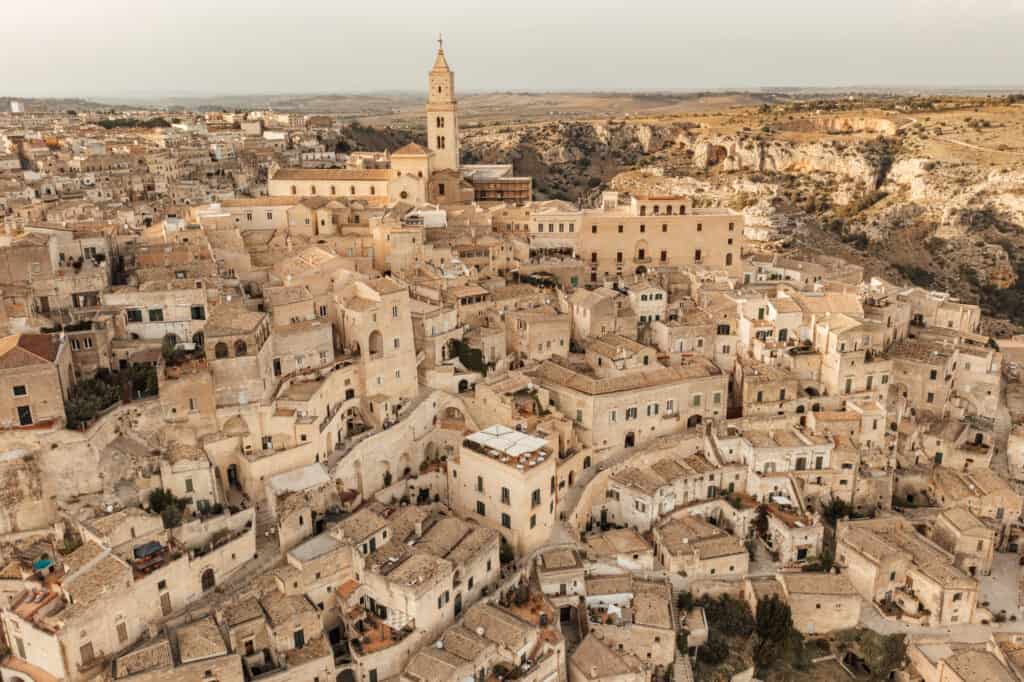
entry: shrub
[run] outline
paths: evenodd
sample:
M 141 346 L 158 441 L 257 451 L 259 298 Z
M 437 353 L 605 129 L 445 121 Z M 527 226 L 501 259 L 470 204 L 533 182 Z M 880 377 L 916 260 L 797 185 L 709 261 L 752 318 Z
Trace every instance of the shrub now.
M 80 382 L 71 389 L 70 394 L 65 406 L 68 428 L 72 429 L 85 427 L 100 413 L 116 403 L 120 398 L 120 391 L 119 387 L 98 377 Z

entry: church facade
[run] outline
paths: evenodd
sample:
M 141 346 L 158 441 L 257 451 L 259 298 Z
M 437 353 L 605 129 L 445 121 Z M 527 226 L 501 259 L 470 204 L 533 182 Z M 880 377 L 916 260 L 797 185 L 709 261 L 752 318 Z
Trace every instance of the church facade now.
M 532 178 L 514 176 L 512 164 L 460 164 L 459 115 L 454 83 L 454 73 L 448 64 L 440 39 L 434 65 L 428 74 L 428 89 L 426 109 L 426 147 L 412 142 L 386 155 L 385 168 L 281 168 L 268 180 L 268 194 L 273 197 L 324 197 L 328 199 L 360 200 L 372 205 L 389 205 L 398 201 L 444 205 L 471 202 L 526 202 L 532 199 Z

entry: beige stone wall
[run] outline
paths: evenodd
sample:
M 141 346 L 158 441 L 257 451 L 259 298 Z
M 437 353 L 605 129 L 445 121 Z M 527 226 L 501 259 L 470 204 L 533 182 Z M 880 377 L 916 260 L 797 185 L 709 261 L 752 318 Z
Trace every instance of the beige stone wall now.
M 455 459 L 449 459 L 448 470 L 449 504 L 454 511 L 501 532 L 520 554 L 527 554 L 547 541 L 556 519 L 553 485 L 556 475 L 557 456 L 548 456 L 544 462 L 523 471 L 518 471 L 514 465 L 502 464 L 489 457 L 463 447 Z M 502 489 L 508 490 L 508 502 L 503 501 Z M 532 502 L 535 491 L 539 496 L 539 504 Z M 483 504 L 484 514 L 478 513 L 478 502 Z
M 61 376 L 56 365 L 49 363 L 1 370 L 0 375 L 0 425 L 8 427 L 17 427 L 20 423 L 18 407 L 29 407 L 32 424 L 52 419 L 62 424 L 65 420 L 64 401 L 68 388 Z M 15 386 L 24 388 L 24 395 L 15 395 Z
M 855 627 L 859 621 L 861 610 L 861 599 L 859 595 L 841 595 L 823 594 L 819 595 L 797 594 L 790 594 L 787 599 L 793 614 L 794 627 L 806 634 L 820 634 Z
M 268 194 L 272 197 L 290 196 L 305 197 L 311 196 L 332 197 L 330 196 L 364 198 L 373 196 L 388 197 L 387 191 L 389 179 L 371 180 L 360 179 L 356 180 L 295 180 L 269 179 L 268 184 Z

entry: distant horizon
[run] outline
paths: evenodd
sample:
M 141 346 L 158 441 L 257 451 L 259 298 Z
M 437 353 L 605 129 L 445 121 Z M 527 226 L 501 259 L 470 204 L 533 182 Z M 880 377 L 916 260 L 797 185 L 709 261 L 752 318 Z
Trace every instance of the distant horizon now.
M 970 96 L 1024 94 L 1024 84 L 1012 85 L 880 85 L 860 84 L 856 85 L 796 85 L 732 87 L 680 88 L 663 87 L 639 88 L 608 88 L 602 89 L 580 88 L 530 89 L 516 88 L 460 89 L 458 96 L 467 97 L 494 95 L 581 95 L 620 96 L 653 95 L 679 96 L 705 94 L 810 94 L 891 95 L 902 96 L 915 94 L 934 95 L 961 93 Z M 206 92 L 200 91 L 160 92 L 130 92 L 106 95 L 79 93 L 36 95 L 30 96 L 0 92 L 0 99 L 27 102 L 54 100 L 79 100 L 98 105 L 110 104 L 157 103 L 163 100 L 197 100 L 211 102 L 221 99 L 298 98 L 329 97 L 403 97 L 426 100 L 425 90 L 397 89 L 334 91 L 325 90 Z
M 1024 0 L 862 0 L 858 3 L 822 3 L 817 0 L 786 0 L 776 3 L 742 0 L 708 3 L 668 3 L 663 0 L 635 0 L 627 7 L 605 0 L 521 0 L 513 13 L 463 0 L 436 0 L 432 3 L 397 0 L 387 7 L 309 0 L 296 11 L 272 0 L 180 0 L 143 4 L 128 0 L 8 2 L 0 32 L 0 90 L 12 97 L 111 99 L 260 96 L 249 93 L 354 93 L 421 92 L 437 47 L 438 32 L 443 32 L 446 55 L 456 75 L 456 92 L 554 92 L 747 91 L 763 89 L 766 82 L 809 84 L 788 87 L 819 89 L 940 89 L 1004 90 L 1022 87 L 1020 65 L 1024 63 Z

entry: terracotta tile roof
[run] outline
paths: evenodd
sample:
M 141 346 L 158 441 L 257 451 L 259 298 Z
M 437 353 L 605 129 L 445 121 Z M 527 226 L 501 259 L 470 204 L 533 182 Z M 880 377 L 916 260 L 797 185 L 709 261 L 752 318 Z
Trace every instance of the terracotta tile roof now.
M 60 339 L 47 334 L 16 334 L 0 338 L 0 369 L 11 369 L 52 362 L 56 359 Z

